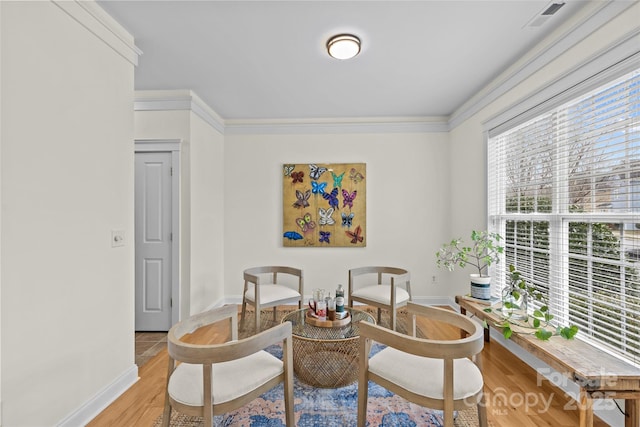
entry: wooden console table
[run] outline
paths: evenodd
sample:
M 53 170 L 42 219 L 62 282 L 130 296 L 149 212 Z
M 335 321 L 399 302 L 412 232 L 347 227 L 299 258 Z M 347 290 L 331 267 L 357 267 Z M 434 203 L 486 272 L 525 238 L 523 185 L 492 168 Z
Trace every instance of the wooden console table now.
M 548 364 L 549 366 L 573 381 L 580 387 L 579 405 L 580 427 L 593 427 L 593 400 L 601 398 L 625 399 L 625 427 L 640 427 L 640 369 L 581 340 L 568 340 L 555 335 L 548 341 L 543 341 L 530 334 L 518 333 L 517 328 L 513 328 L 513 333 L 510 340 Z M 455 300 L 462 314 L 471 313 L 481 320 L 485 320 L 489 326 L 501 332 L 496 323 L 500 323 L 500 318 L 497 314 L 483 311 L 489 306 L 472 301 L 461 296 L 456 296 Z M 485 331 L 485 341 L 489 340 L 488 330 Z

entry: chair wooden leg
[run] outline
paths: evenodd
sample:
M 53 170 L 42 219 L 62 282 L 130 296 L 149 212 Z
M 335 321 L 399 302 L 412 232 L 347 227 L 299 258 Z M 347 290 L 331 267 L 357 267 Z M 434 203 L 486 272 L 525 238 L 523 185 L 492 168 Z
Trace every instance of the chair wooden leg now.
M 292 338 L 286 338 L 283 342 L 283 356 L 282 358 L 284 366 L 284 396 L 285 410 L 286 426 L 295 426 L 294 398 L 293 391 L 293 357 Z
M 286 375 L 284 385 L 285 414 L 286 424 L 288 426 L 295 426 L 294 398 L 293 391 L 293 374 L 290 373 L 289 375 Z
M 273 309 L 273 322 L 275 323 L 277 320 L 277 306 L 274 306 Z
M 260 316 L 261 312 L 260 307 L 258 304 L 256 304 L 255 309 L 255 334 L 259 333 L 260 331 Z
M 444 411 L 444 427 L 454 427 L 454 422 L 453 411 Z
M 360 427 L 366 427 L 367 415 L 368 388 L 368 380 L 366 379 L 366 375 L 361 372 L 359 381 L 358 386 L 358 403 L 357 426 Z
M 163 414 L 162 423 L 162 427 L 170 427 L 171 407 L 170 405 L 167 400 L 167 402 L 165 402 L 165 406 Z
M 380 325 L 381 321 L 381 308 L 378 308 L 377 311 L 377 324 Z
M 163 416 L 162 423 L 162 427 L 169 427 L 172 408 L 171 409 L 170 398 L 168 389 L 169 384 L 169 380 L 173 371 L 175 367 L 175 362 L 170 356 L 168 365 L 167 378 L 165 392 L 165 398 Z
M 213 401 L 211 384 L 212 372 L 212 365 L 206 363 L 203 367 L 203 392 L 204 396 L 203 401 L 204 405 L 203 409 L 204 421 L 204 425 L 208 427 L 214 427 L 213 408 Z
M 243 328 L 244 328 L 246 311 L 246 300 L 243 296 L 242 308 L 241 315 L 240 327 Z
M 394 307 L 390 308 L 390 329 L 394 331 L 396 330 L 396 312 L 394 308 L 392 308 Z
M 443 394 L 443 405 L 444 427 L 454 427 L 454 418 L 453 416 L 454 412 L 453 389 L 453 359 L 445 359 L 444 362 Z
M 488 423 L 486 407 L 486 401 L 484 391 L 481 391 L 481 394 L 480 399 L 477 405 L 479 424 L 480 427 L 488 427 Z

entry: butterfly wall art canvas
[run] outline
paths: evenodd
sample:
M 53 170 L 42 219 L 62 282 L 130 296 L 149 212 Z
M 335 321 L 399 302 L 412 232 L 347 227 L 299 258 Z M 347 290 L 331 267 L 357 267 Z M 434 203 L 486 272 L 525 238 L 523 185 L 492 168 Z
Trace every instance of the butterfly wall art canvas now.
M 286 247 L 299 247 L 303 248 L 314 247 L 365 247 L 367 242 L 366 233 L 367 229 L 366 218 L 366 188 L 367 176 L 365 163 L 286 163 L 282 165 L 283 215 L 282 244 Z

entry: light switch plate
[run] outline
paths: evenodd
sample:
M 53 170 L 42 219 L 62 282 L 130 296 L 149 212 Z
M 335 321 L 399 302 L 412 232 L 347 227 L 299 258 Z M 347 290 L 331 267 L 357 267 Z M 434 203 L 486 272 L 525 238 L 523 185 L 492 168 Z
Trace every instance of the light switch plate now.
M 125 234 L 124 230 L 112 230 L 111 235 L 111 243 L 112 247 L 117 247 L 126 245 L 125 244 Z

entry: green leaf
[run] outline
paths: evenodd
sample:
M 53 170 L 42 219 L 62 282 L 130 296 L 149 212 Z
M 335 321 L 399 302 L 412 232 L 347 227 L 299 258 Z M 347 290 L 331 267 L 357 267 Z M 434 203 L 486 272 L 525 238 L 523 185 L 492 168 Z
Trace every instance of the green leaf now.
M 535 328 L 539 328 L 540 326 L 540 320 L 536 318 L 534 318 L 533 321 L 533 325 Z
M 505 339 L 510 339 L 511 335 L 512 335 L 512 331 L 509 325 L 504 325 L 502 331 L 503 335 Z
M 491 313 L 493 311 L 491 307 L 490 307 L 483 309 L 484 312 Z
M 567 339 L 573 339 L 577 333 L 578 331 L 578 327 L 574 325 L 570 326 L 572 327 L 567 327 L 561 328 L 560 333 L 561 336 Z
M 533 313 L 533 316 L 537 318 L 543 318 L 544 316 L 544 315 L 540 310 L 536 309 Z
M 543 341 L 548 341 L 553 334 L 553 333 L 544 329 L 538 329 L 535 334 L 535 336 L 539 339 Z
M 483 320 L 482 325 L 484 329 L 489 329 L 489 326 L 486 320 Z

